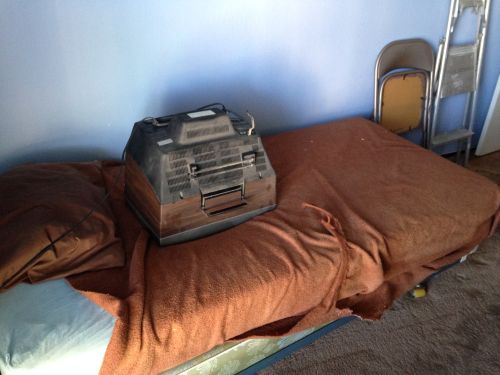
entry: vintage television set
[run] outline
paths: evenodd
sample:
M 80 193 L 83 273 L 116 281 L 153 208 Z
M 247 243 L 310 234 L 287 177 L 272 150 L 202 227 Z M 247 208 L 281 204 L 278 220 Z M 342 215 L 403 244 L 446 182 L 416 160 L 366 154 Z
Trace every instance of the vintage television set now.
M 261 139 L 255 132 L 255 121 L 248 111 L 246 119 L 219 104 L 203 107 L 197 110 L 156 118 L 147 118 L 135 123 L 125 151 L 126 180 L 125 187 L 127 201 L 143 223 L 149 228 L 162 246 L 194 239 L 231 227 L 274 208 L 276 204 L 276 176 L 264 149 Z

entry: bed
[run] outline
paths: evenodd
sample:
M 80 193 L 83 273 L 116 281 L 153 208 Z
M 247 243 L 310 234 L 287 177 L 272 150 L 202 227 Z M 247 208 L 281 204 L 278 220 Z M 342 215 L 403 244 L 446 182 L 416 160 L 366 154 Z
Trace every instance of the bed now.
M 109 199 L 127 261 L 124 267 L 91 271 L 68 277 L 71 286 L 117 319 L 100 369 L 103 374 L 173 373 L 201 368 L 232 372 L 240 371 L 234 358 L 215 367 L 213 359 L 223 358 L 220 353 L 264 346 L 258 356 L 273 354 L 273 349 L 288 346 L 324 329 L 329 322 L 345 322 L 353 316 L 377 320 L 396 298 L 440 268 L 455 262 L 494 232 L 500 217 L 500 189 L 490 181 L 413 144 L 364 119 L 356 118 L 292 131 L 264 138 L 266 150 L 277 175 L 278 208 L 229 230 L 198 240 L 162 248 L 155 243 L 130 210 L 124 199 L 122 165 L 106 161 L 100 164 L 103 182 L 112 193 Z

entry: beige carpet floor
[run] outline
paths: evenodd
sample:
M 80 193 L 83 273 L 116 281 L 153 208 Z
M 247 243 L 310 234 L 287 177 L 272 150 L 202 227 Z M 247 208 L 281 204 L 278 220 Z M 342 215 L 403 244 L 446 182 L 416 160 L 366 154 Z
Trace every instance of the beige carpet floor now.
M 500 151 L 483 156 L 472 158 L 469 164 L 469 168 L 489 178 L 495 182 L 500 185 Z
M 373 322 L 356 320 L 341 328 L 328 334 L 261 372 L 260 375 L 283 374 L 496 374 L 500 374 L 500 229 L 494 236 L 484 242 L 476 253 L 469 256 L 467 261 L 437 276 L 429 285 L 428 295 L 424 298 L 416 299 L 406 296 L 397 301 L 384 315 L 382 320 Z M 490 178 L 500 184 L 500 152 L 471 160 L 470 168 Z

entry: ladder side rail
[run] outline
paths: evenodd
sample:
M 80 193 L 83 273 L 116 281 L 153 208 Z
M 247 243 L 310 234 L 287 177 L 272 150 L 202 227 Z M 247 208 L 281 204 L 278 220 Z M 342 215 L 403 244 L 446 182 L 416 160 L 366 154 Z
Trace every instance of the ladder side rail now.
M 432 100 L 433 88 L 433 83 L 434 75 L 432 69 L 428 74 L 427 78 L 425 98 L 424 106 L 423 121 L 423 148 L 429 148 L 429 138 L 430 138 L 429 134 L 431 127 Z
M 467 92 L 466 102 L 463 117 L 462 128 L 469 130 L 471 130 L 471 120 L 472 96 L 477 90 L 478 83 L 477 79 L 477 75 L 479 63 L 479 58 L 478 60 L 479 52 L 479 43 L 482 33 L 484 10 L 484 8 L 478 16 L 476 35 L 474 43 L 475 47 L 474 65 L 475 67 L 474 86 L 474 90 Z M 479 9 L 474 9 L 475 13 L 479 11 Z
M 476 48 L 475 65 L 475 75 L 474 79 L 475 83 L 473 92 L 467 92 L 467 99 L 462 127 L 468 130 L 473 130 L 474 113 L 472 113 L 477 97 L 477 89 L 479 84 L 480 72 L 482 65 L 482 54 L 484 43 L 487 24 L 487 16 L 486 12 L 490 0 L 486 0 L 483 7 L 481 7 L 481 12 L 478 16 L 478 20 L 475 44 Z M 475 10 L 479 12 L 479 9 Z
M 437 83 L 436 79 L 439 77 L 440 67 L 444 43 L 444 36 L 439 42 L 437 54 L 435 62 L 434 70 L 433 75 L 434 77 L 432 83 L 433 88 L 433 92 L 436 92 L 437 88 Z
M 472 95 L 468 130 L 473 130 L 473 127 L 475 120 L 477 105 L 477 98 L 478 88 L 480 81 L 482 70 L 484 50 L 484 45 L 486 37 L 489 15 L 491 0 L 485 0 L 482 14 L 480 15 L 481 19 L 480 24 L 479 46 L 477 52 L 477 68 L 476 75 L 475 90 Z M 469 157 L 471 144 L 471 137 L 469 137 L 467 141 L 465 160 L 464 165 L 467 165 Z
M 437 87 L 436 91 L 432 122 L 433 126 L 431 133 L 431 138 L 434 138 L 436 130 L 440 104 L 442 88 L 444 77 L 444 72 L 447 59 L 448 52 L 451 35 L 453 31 L 455 21 L 458 14 L 458 8 L 459 0 L 451 0 L 451 4 L 449 14 L 447 25 L 446 33 L 442 50 L 442 57 L 440 63 L 439 72 L 439 76 L 437 79 Z
M 440 39 L 434 67 L 433 71 L 431 73 L 431 84 L 429 96 L 429 110 L 427 118 L 428 129 L 427 133 L 426 146 L 427 149 L 432 149 L 432 137 L 435 132 L 434 117 L 435 105 L 435 101 L 437 90 L 437 80 L 439 76 L 440 72 L 441 59 L 442 59 L 444 43 L 444 37 Z
M 478 88 L 480 81 L 482 70 L 484 50 L 484 45 L 486 37 L 487 28 L 489 16 L 489 12 L 490 0 L 485 0 L 484 14 L 482 15 L 482 19 L 480 23 L 479 40 L 477 52 L 477 67 L 475 81 L 475 90 L 472 94 L 471 112 L 470 117 L 468 130 L 472 130 L 477 106 L 477 98 Z
M 469 129 L 471 120 L 470 116 L 471 112 L 471 107 L 473 92 L 467 92 L 467 94 L 464 115 L 463 114 L 462 128 L 467 129 Z

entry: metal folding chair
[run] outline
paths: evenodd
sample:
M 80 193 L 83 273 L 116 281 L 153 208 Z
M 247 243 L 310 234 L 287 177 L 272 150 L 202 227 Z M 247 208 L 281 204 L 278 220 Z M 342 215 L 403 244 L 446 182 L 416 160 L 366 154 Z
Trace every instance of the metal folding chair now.
M 389 130 L 398 133 L 421 127 L 423 135 L 423 146 L 427 147 L 429 139 L 431 97 L 434 66 L 434 54 L 431 46 L 425 41 L 421 39 L 405 39 L 391 42 L 382 49 L 378 56 L 375 69 L 374 100 L 374 121 L 380 124 Z

